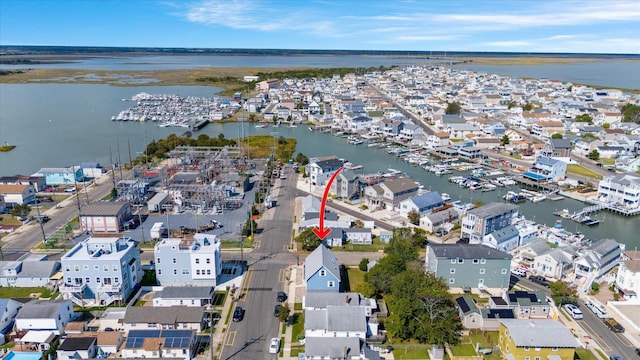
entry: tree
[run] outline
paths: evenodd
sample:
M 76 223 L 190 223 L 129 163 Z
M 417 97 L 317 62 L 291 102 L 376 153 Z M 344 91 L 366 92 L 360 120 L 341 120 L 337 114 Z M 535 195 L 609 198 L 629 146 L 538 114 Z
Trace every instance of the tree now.
M 503 145 L 505 145 L 510 143 L 510 138 L 506 134 L 501 137 L 500 142 Z
M 559 133 L 556 133 L 552 134 L 551 138 L 554 139 L 562 139 L 563 137 L 563 135 Z
M 385 249 L 386 256 L 380 259 L 377 265 L 372 268 L 365 276 L 365 280 L 373 285 L 377 293 L 388 294 L 391 289 L 391 281 L 394 276 L 404 271 L 409 263 L 419 261 L 418 247 L 414 245 L 413 231 L 408 228 L 394 228 L 393 235 L 389 245 Z
M 621 108 L 621 112 L 623 116 L 623 122 L 631 122 L 640 123 L 640 106 L 632 104 L 628 103 L 630 104 L 626 104 Z
M 610 129 L 611 125 L 610 123 L 603 123 L 603 128 L 606 129 Z
M 242 231 L 242 236 L 247 236 L 251 235 L 256 232 L 257 227 L 257 223 L 251 218 L 250 219 L 249 217 L 243 226 Z
M 567 303 L 576 304 L 578 297 L 576 289 L 568 287 L 567 283 L 560 281 L 550 283 L 551 296 L 554 302 L 558 305 L 566 304 Z
M 446 109 L 445 112 L 447 114 L 460 114 L 462 110 L 461 106 L 460 104 L 456 102 L 453 102 L 448 104 Z
M 26 204 L 18 204 L 13 207 L 11 211 L 11 214 L 16 217 L 23 218 L 27 217 L 31 210 L 30 206 Z
M 290 313 L 288 302 L 284 302 L 281 306 L 280 311 L 278 315 L 278 318 L 280 322 L 285 322 L 287 319 Z
M 307 251 L 314 251 L 317 247 L 321 245 L 322 241 L 318 236 L 314 233 L 312 228 L 307 228 L 296 237 L 296 241 L 302 244 L 302 248 Z
M 367 270 L 367 266 L 369 263 L 369 259 L 367 258 L 362 258 L 358 266 L 361 271 L 366 272 Z
M 532 104 L 528 103 L 523 106 L 523 110 L 527 111 L 531 111 L 531 110 L 535 109 L 535 106 Z
M 600 155 L 598 151 L 594 149 L 590 153 L 589 152 L 587 156 L 589 159 L 596 160 L 596 161 L 599 160 Z
M 440 278 L 431 273 L 427 273 L 419 266 L 409 268 L 395 277 L 391 289 L 391 314 L 385 325 L 392 336 L 404 340 L 414 339 L 421 343 L 443 345 L 447 343 L 453 345 L 458 344 L 462 327 L 457 314 L 452 296 L 448 291 L 448 285 Z
M 303 166 L 308 164 L 309 162 L 309 158 L 303 154 L 302 153 L 298 153 L 296 156 L 295 160 L 299 165 Z
M 420 214 L 417 210 L 413 209 L 407 215 L 409 222 L 414 225 L 419 225 L 420 221 Z
M 508 104 L 508 109 L 512 109 L 511 108 L 519 106 L 519 104 L 515 101 L 510 101 Z
M 364 228 L 364 222 L 360 219 L 356 219 L 353 224 L 353 227 L 356 228 Z
M 592 125 L 593 119 L 589 114 L 581 114 L 583 115 L 576 116 L 575 119 L 576 122 L 586 122 Z

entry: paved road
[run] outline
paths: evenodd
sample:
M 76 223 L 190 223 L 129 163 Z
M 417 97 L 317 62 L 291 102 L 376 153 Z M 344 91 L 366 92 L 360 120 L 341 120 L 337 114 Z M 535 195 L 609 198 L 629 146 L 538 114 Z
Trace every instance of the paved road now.
M 72 196 L 60 203 L 63 208 L 53 208 L 48 210 L 44 213 L 52 219 L 44 224 L 44 230 L 47 237 L 54 233 L 57 229 L 63 226 L 69 221 L 78 216 L 78 205 L 76 196 L 79 196 L 81 206 L 87 203 L 87 198 L 92 202 L 101 200 L 110 193 L 113 187 L 113 183 L 109 177 L 104 176 L 98 184 L 89 186 L 87 191 L 82 190 L 76 195 Z M 14 233 L 9 235 L 2 240 L 2 250 L 5 260 L 15 260 L 25 254 L 32 248 L 43 242 L 43 235 L 39 225 L 35 221 L 21 227 Z M 123 174 L 125 178 L 130 175 L 126 172 Z
M 637 357 L 635 353 L 635 348 L 625 335 L 620 333 L 615 333 L 610 330 L 604 325 L 603 321 L 587 308 L 583 300 L 578 300 L 579 306 L 583 313 L 584 319 L 576 321 L 577 325 L 581 327 L 591 338 L 589 341 L 591 344 L 594 340 L 600 348 L 608 355 L 615 354 L 621 355 L 625 359 L 633 359 Z M 529 289 L 538 290 L 543 290 L 546 294 L 550 296 L 550 290 L 523 278 L 517 281 Z M 586 339 L 580 339 L 581 342 Z
M 269 340 L 274 337 L 281 337 L 278 319 L 273 315 L 277 291 L 283 291 L 286 282 L 285 271 L 287 265 L 297 263 L 296 255 L 289 252 L 288 247 L 290 243 L 294 212 L 295 179 L 277 180 L 272 195 L 277 201 L 277 206 L 266 211 L 258 226 L 263 230 L 255 236 L 254 250 L 248 257 L 248 268 L 241 291 L 242 295 L 236 304 L 246 309 L 244 321 L 229 324 L 220 354 L 220 359 L 245 359 L 249 360 L 268 359 L 277 359 L 277 354 L 268 354 Z M 292 174 L 291 168 L 287 166 L 286 173 L 290 178 Z
M 380 96 L 384 97 L 387 101 L 391 102 L 400 112 L 414 123 L 422 128 L 425 134 L 430 135 L 435 134 L 435 131 L 429 127 L 429 126 L 416 116 L 412 113 L 408 111 L 400 104 L 377 87 L 371 84 L 367 84 L 369 85 L 378 92 Z

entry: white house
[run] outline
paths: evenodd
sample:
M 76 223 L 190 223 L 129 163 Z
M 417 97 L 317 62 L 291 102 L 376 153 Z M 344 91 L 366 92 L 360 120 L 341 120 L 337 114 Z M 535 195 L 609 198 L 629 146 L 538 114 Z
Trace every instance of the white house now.
M 304 326 L 305 332 L 305 337 L 326 337 L 330 338 L 341 337 L 354 337 L 362 339 L 366 339 L 367 333 L 367 321 L 365 307 L 356 307 L 345 305 L 341 306 L 337 305 L 321 309 L 305 310 L 305 322 Z
M 334 156 L 319 158 L 311 158 L 306 170 L 309 175 L 309 178 L 312 184 L 318 186 L 324 186 L 331 177 L 339 168 L 343 166 L 343 161 L 342 161 Z
M 12 299 L 6 298 L 0 298 L 0 341 L 4 340 L 2 335 L 7 335 L 12 331 L 13 325 L 18 312 L 22 305 L 21 303 Z
M 124 331 L 148 329 L 191 329 L 196 331 L 200 331 L 204 329 L 205 319 L 204 307 L 178 306 L 174 306 L 163 308 L 159 308 L 143 306 L 128 306 L 122 325 Z
M 534 260 L 531 269 L 540 275 L 557 280 L 562 280 L 562 276 L 569 270 L 572 268 L 574 256 L 569 249 L 560 248 L 556 248 L 534 257 Z
M 193 239 L 180 239 L 176 238 L 164 239 L 156 244 L 154 250 L 156 279 L 160 285 L 167 286 L 216 286 L 221 275 L 222 267 L 220 243 L 215 234 L 195 234 Z
M 15 326 L 18 331 L 39 330 L 46 330 L 54 332 L 57 336 L 64 333 L 64 329 L 68 322 L 73 321 L 74 314 L 72 302 L 68 300 L 33 300 L 23 305 L 15 319 Z
M 584 254 L 576 259 L 573 264 L 575 276 L 582 286 L 581 290 L 585 291 L 589 289 L 593 281 L 606 274 L 618 264 L 625 246 L 611 239 L 603 239 L 595 243 L 585 250 Z
M 165 286 L 162 290 L 156 293 L 153 299 L 153 306 L 157 307 L 183 306 L 200 307 L 210 304 L 213 297 L 214 289 L 213 287 L 194 286 L 181 286 L 179 287 Z
M 598 200 L 607 204 L 618 205 L 628 209 L 637 209 L 640 205 L 640 175 L 632 173 L 626 173 L 610 176 L 606 176 L 598 183 Z
M 98 352 L 97 339 L 94 337 L 71 337 L 63 340 L 62 342 L 56 351 L 57 357 L 60 360 L 90 359 L 96 358 Z
M 180 359 L 189 360 L 195 357 L 196 346 L 197 342 L 196 340 L 197 334 L 195 330 L 185 329 L 167 331 L 157 330 L 133 330 L 129 331 L 127 339 L 124 345 L 120 349 L 120 356 L 123 358 L 132 358 L 137 359 L 144 358 L 167 359 Z
M 615 287 L 618 294 L 620 294 L 623 298 L 628 300 L 637 299 L 640 293 L 640 252 L 636 250 L 628 250 L 623 253 L 616 277 Z
M 4 197 L 4 202 L 8 204 L 13 204 L 17 205 L 26 204 L 30 204 L 35 202 L 35 190 L 33 186 L 28 184 L 0 184 L 0 197 Z

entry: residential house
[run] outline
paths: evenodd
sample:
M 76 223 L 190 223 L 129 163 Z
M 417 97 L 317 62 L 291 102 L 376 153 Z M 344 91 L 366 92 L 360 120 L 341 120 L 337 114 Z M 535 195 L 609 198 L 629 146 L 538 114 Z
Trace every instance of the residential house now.
M 598 193 L 597 197 L 599 201 L 603 202 L 609 205 L 617 205 L 629 210 L 640 208 L 640 175 L 632 173 L 626 173 L 609 176 L 604 176 L 598 185 Z
M 222 266 L 220 242 L 215 235 L 207 234 L 195 234 L 193 239 L 180 239 L 174 238 L 164 239 L 156 244 L 154 250 L 156 279 L 159 285 L 168 286 L 197 286 L 214 287 L 218 284 L 222 271 Z
M 621 261 L 616 275 L 615 286 L 616 292 L 623 298 L 627 300 L 634 300 L 638 299 L 640 292 L 640 252 L 636 250 L 627 250 L 623 252 L 622 261 Z
M 61 360 L 84 359 L 94 359 L 98 354 L 97 338 L 93 337 L 71 337 L 63 340 L 62 342 L 56 350 L 57 359 Z
M 550 316 L 551 304 L 547 301 L 545 291 L 523 291 L 520 290 L 516 291 L 505 291 L 502 297 L 506 304 L 506 307 L 514 310 L 514 312 L 519 319 L 547 318 Z M 493 307 L 498 307 L 494 305 Z
M 420 195 L 414 196 L 400 202 L 399 210 L 401 215 L 407 217 L 409 213 L 416 212 L 422 216 L 426 214 L 432 210 L 432 209 L 440 207 L 444 205 L 444 201 L 438 192 L 434 191 Z
M 386 206 L 389 210 L 398 207 L 401 201 L 411 197 L 417 193 L 419 187 L 412 179 L 405 177 L 401 177 L 396 179 L 387 180 L 381 183 L 365 188 L 365 200 L 368 207 L 374 209 L 381 206 Z
M 556 248 L 534 257 L 531 269 L 540 275 L 557 280 L 562 280 L 563 276 L 573 267 L 573 260 L 576 255 L 569 249 L 563 247 L 561 248 Z
M 204 330 L 208 315 L 204 311 L 204 307 L 196 306 L 172 306 L 159 309 L 155 307 L 143 306 L 133 307 L 135 306 L 128 306 L 125 315 L 122 325 L 124 331 L 135 330 L 160 329 L 166 330 L 171 329 L 192 329 L 198 331 Z
M 86 205 L 81 208 L 79 221 L 83 232 L 102 233 L 118 233 L 124 230 L 125 224 L 132 219 L 130 202 L 97 202 Z
M 68 300 L 32 300 L 22 305 L 22 307 L 15 318 L 15 328 L 19 331 L 27 331 L 31 330 L 42 331 L 51 331 L 58 335 L 63 334 L 65 326 L 74 318 L 74 314 L 72 302 Z
M 0 184 L 5 185 L 31 185 L 36 192 L 40 192 L 45 190 L 46 186 L 44 177 L 36 176 L 15 175 L 13 176 L 0 176 Z
M 345 169 L 340 172 L 334 180 L 334 181 L 331 185 L 330 192 L 340 198 L 350 200 L 361 197 L 366 183 L 359 174 L 356 174 L 353 170 Z
M 548 157 L 540 156 L 535 161 L 532 167 L 527 171 L 523 173 L 523 176 L 534 181 L 546 181 L 557 182 L 565 179 L 567 163 L 563 161 Z
M 609 272 L 613 267 L 617 266 L 621 258 L 621 255 L 624 250 L 625 246 L 612 239 L 603 239 L 594 243 L 585 250 L 583 255 L 579 256 L 573 264 L 575 276 L 578 281 L 582 281 L 583 290 L 589 289 L 592 282 Z
M 389 243 L 391 239 L 393 236 L 393 232 L 391 231 L 385 230 L 381 230 L 379 234 L 379 238 L 381 242 L 385 243 Z
M 556 139 L 552 138 L 545 145 L 541 152 L 542 155 L 547 157 L 558 158 L 570 159 L 571 149 L 571 141 L 568 139 Z
M 325 309 L 334 306 L 342 306 L 363 307 L 365 310 L 365 316 L 370 317 L 377 309 L 377 303 L 375 299 L 371 298 L 365 298 L 362 294 L 353 292 L 342 293 L 319 291 L 312 291 L 306 293 L 304 297 L 302 306 L 304 310 L 310 310 Z
M 432 273 L 437 277 L 444 278 L 450 288 L 458 290 L 467 289 L 494 291 L 500 291 L 509 287 L 510 279 L 510 268 L 512 255 L 480 244 L 461 244 L 427 244 L 426 271 Z
M 365 340 L 368 334 L 366 312 L 364 307 L 344 305 L 337 305 L 319 309 L 305 310 L 305 321 L 304 326 L 306 338 L 313 337 L 327 337 L 331 338 L 342 337 L 353 337 Z
M 214 295 L 214 287 L 208 286 L 164 286 L 162 290 L 157 291 L 153 299 L 153 306 L 156 307 L 184 306 L 201 307 L 211 303 Z
M 508 359 L 518 360 L 535 359 L 544 359 L 573 360 L 575 356 L 575 351 L 580 345 L 569 328 L 558 320 L 550 319 L 502 319 L 499 332 L 499 346 L 502 356 Z
M 45 261 L 46 257 L 41 261 L 33 261 L 28 259 L 13 261 L 0 261 L 1 274 L 0 275 L 0 286 L 5 287 L 49 287 L 55 285 L 54 275 L 60 271 L 61 265 L 59 261 Z
M 353 118 L 348 121 L 348 127 L 350 131 L 358 133 L 362 132 L 366 132 L 371 126 L 373 121 L 372 120 L 372 119 L 365 116 L 358 116 Z
M 13 299 L 7 298 L 0 298 L 0 341 L 2 341 L 4 335 L 8 335 L 13 329 L 14 322 L 17 315 L 19 311 L 23 304 Z
M 502 319 L 511 319 L 515 318 L 513 309 L 505 308 L 491 308 L 486 306 L 481 308 L 479 308 L 472 298 L 468 296 L 462 296 L 455 299 L 457 309 L 463 326 L 467 329 L 478 329 L 484 331 L 499 331 L 499 321 Z
M 450 137 L 449 133 L 445 132 L 436 132 L 436 133 L 428 135 L 427 137 L 426 146 L 429 148 L 434 148 L 444 146 L 448 146 L 450 143 L 449 139 Z
M 197 332 L 191 329 L 169 330 L 139 330 L 135 329 L 129 331 L 126 342 L 120 349 L 120 354 L 122 358 L 129 358 L 138 359 L 142 358 L 163 359 L 177 359 L 188 360 L 195 357 L 197 349 Z
M 304 268 L 304 278 L 306 283 L 307 291 L 330 291 L 339 292 L 341 289 L 341 277 L 339 265 L 337 257 L 324 245 L 320 245 L 305 259 Z
M 420 218 L 420 227 L 433 234 L 437 229 L 443 229 L 449 231 L 453 228 L 453 224 L 458 222 L 459 216 L 459 212 L 452 208 L 441 211 L 428 213 Z
M 70 166 L 72 167 L 60 168 L 42 168 L 31 176 L 37 176 L 44 177 L 47 186 L 56 185 L 71 185 L 75 184 L 84 180 L 84 176 L 82 167 L 78 166 Z
M 621 156 L 615 159 L 615 168 L 622 171 L 627 172 L 635 172 L 640 171 L 640 157 L 625 156 Z
M 64 284 L 59 289 L 64 298 L 82 306 L 107 306 L 117 301 L 125 302 L 138 288 L 144 272 L 140 263 L 140 250 L 136 241 L 129 238 L 117 238 L 113 237 L 103 238 L 90 237 L 77 244 L 60 258 L 64 277 Z
M 627 155 L 627 150 L 622 146 L 617 146 L 603 145 L 601 146 L 597 146 L 595 150 L 597 150 L 599 154 L 600 158 L 613 159 L 614 159 L 620 156 Z
M 469 243 L 474 244 L 480 243 L 485 236 L 493 232 L 504 228 L 512 224 L 512 220 L 518 215 L 519 207 L 512 204 L 494 202 L 469 210 L 462 220 L 461 234 L 461 238 L 465 239 L 469 239 Z
M 377 351 L 371 350 L 365 341 L 357 337 L 338 337 L 334 338 L 324 337 L 305 337 L 305 360 L 322 360 L 326 359 L 341 360 L 378 360 L 382 359 Z
M 81 161 L 80 166 L 82 169 L 83 176 L 91 178 L 97 178 L 103 175 L 106 171 L 103 166 L 101 166 L 98 162 L 92 161 L 94 162 L 82 162 Z
M 347 228 L 351 227 L 351 221 L 340 220 L 337 213 L 330 211 L 326 210 L 324 216 L 324 223 L 325 227 L 334 228 Z M 299 228 L 302 229 L 317 227 L 319 227 L 320 213 L 318 212 L 305 212 L 299 222 Z M 334 236 L 338 236 L 337 232 Z
M 344 162 L 334 156 L 329 157 L 321 158 L 311 158 L 306 170 L 309 175 L 310 180 L 312 185 L 319 186 L 324 186 L 337 170 L 343 166 Z
M 372 244 L 372 233 L 370 228 L 344 228 L 343 231 L 346 240 L 351 244 Z
M 482 134 L 482 129 L 472 124 L 467 123 L 457 124 L 448 124 L 444 130 L 449 133 L 452 138 L 459 139 L 469 138 L 475 136 Z
M 105 358 L 112 354 L 115 355 L 124 341 L 124 335 L 119 331 L 86 331 L 82 330 L 76 333 L 70 333 L 68 330 L 66 335 L 67 339 L 74 338 L 90 337 L 96 339 L 97 348 L 97 353 Z
M 532 125 L 530 133 L 543 139 L 551 139 L 553 134 L 565 134 L 564 124 L 560 121 L 537 121 Z
M 423 135 L 424 133 L 422 127 L 416 124 L 405 124 L 403 128 L 403 129 L 400 130 L 400 137 L 408 140 L 412 140 L 417 139 Z
M 4 197 L 4 202 L 9 205 L 15 205 L 30 204 L 35 203 L 35 189 L 29 184 L 22 185 L 18 184 L 12 185 L 0 184 L 0 197 Z
M 512 250 L 519 246 L 519 241 L 520 239 L 519 232 L 515 225 L 509 225 L 484 236 L 482 240 L 482 244 L 483 244 L 496 249 L 507 252 Z

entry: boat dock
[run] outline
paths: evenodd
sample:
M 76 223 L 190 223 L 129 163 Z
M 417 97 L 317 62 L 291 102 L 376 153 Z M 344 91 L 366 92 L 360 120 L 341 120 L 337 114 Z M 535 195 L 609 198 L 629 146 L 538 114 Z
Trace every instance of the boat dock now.
M 191 130 L 193 131 L 197 131 L 200 130 L 206 126 L 209 122 L 208 120 L 201 120 L 196 122 L 191 126 Z

